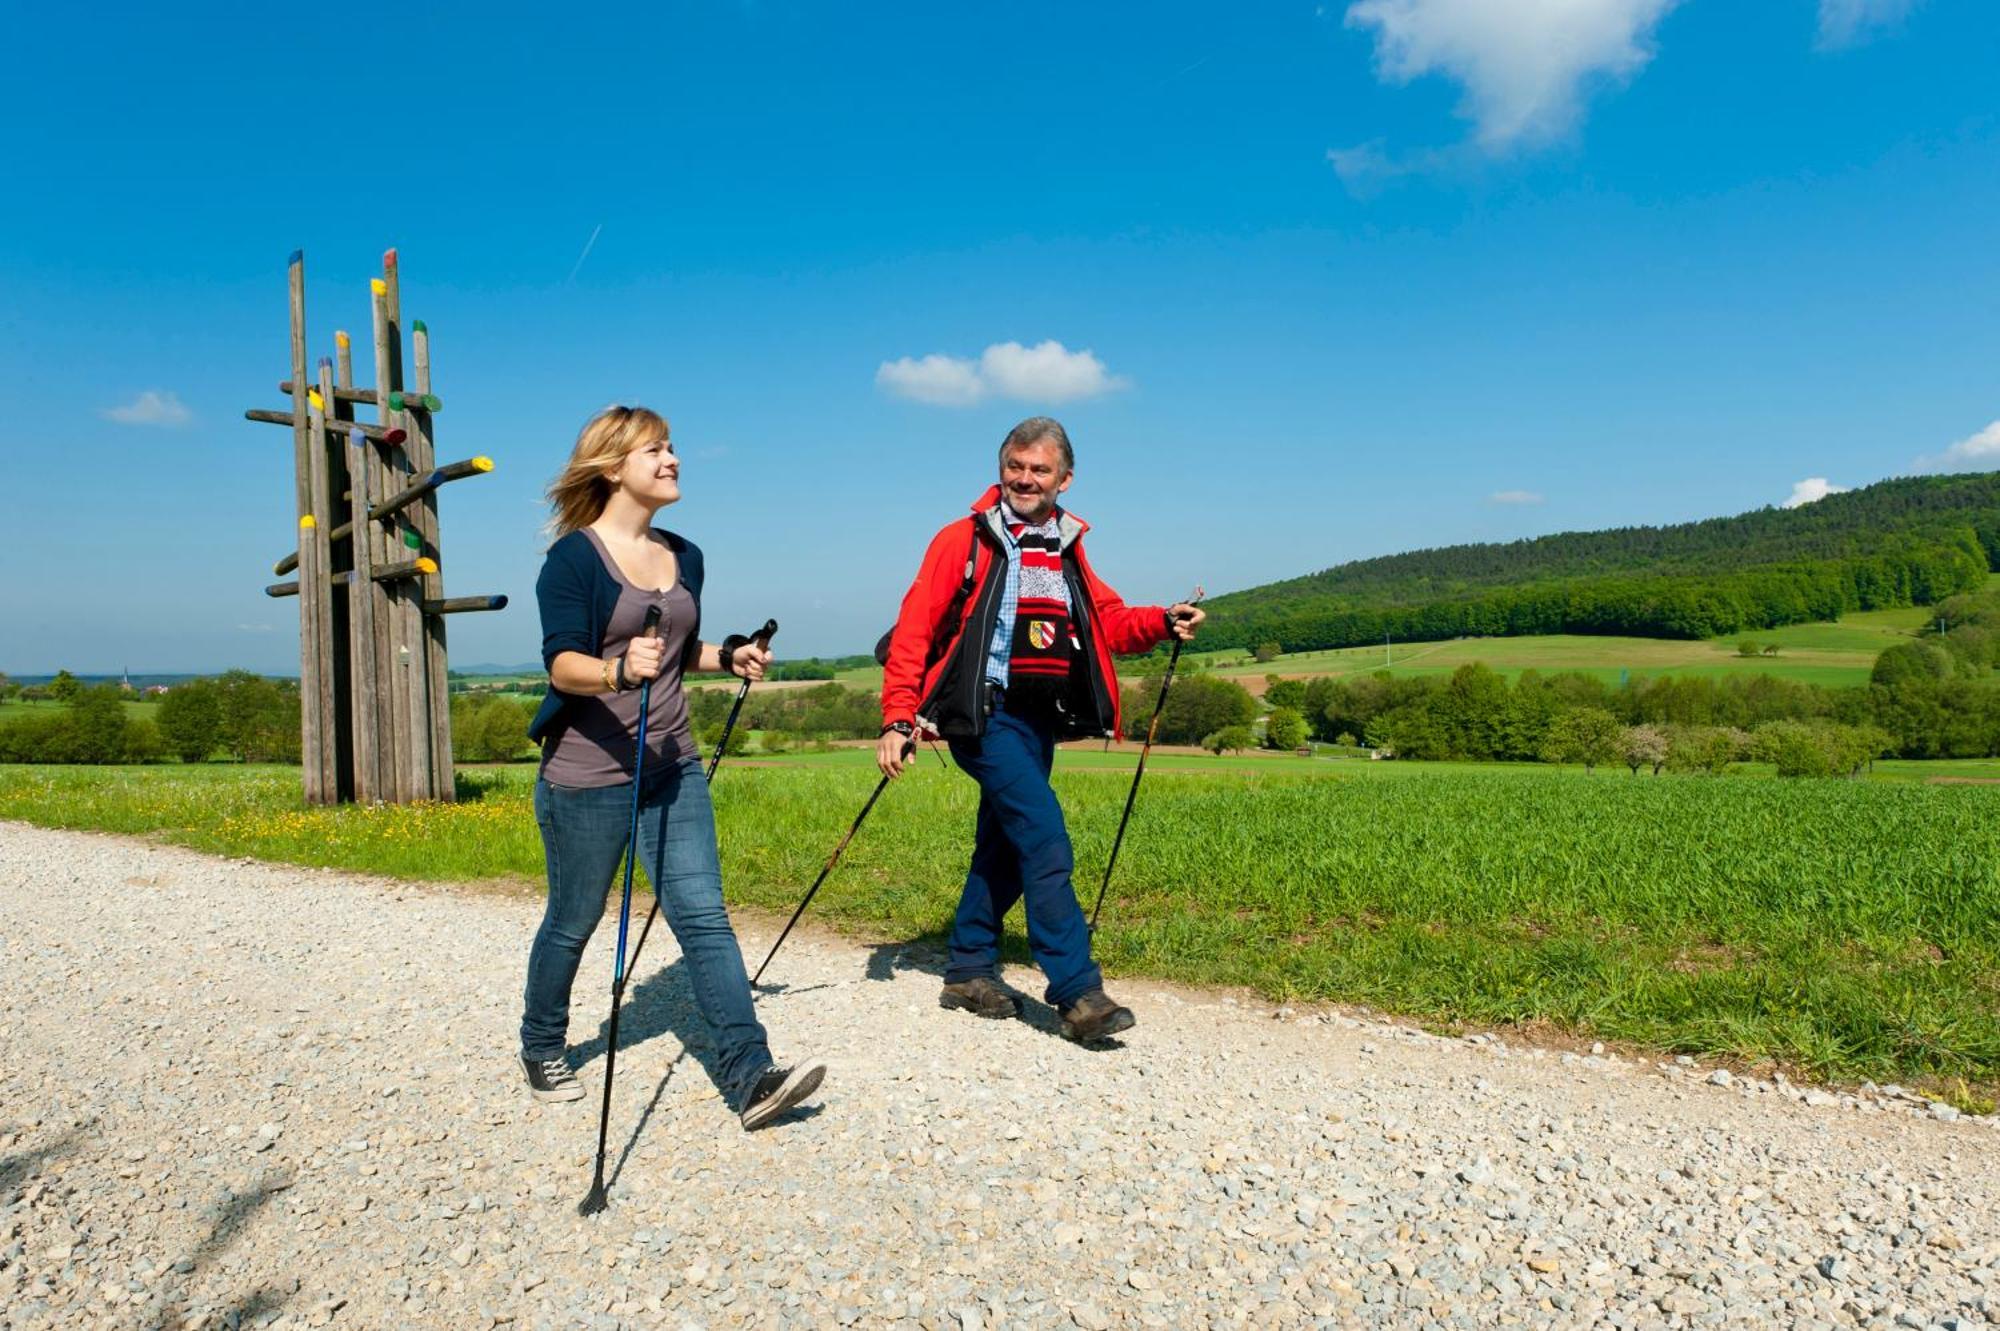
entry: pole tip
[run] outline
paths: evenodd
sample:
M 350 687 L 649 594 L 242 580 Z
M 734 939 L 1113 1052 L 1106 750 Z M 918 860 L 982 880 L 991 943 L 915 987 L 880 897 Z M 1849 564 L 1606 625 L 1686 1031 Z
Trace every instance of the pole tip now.
M 435 560 L 428 557 L 420 557 L 415 561 L 415 565 L 419 572 L 428 575 L 438 573 L 438 565 Z
M 424 321 L 420 320 L 414 320 L 412 324 L 412 329 L 414 333 L 427 335 L 427 327 Z
M 494 461 L 489 457 L 483 455 L 474 457 L 471 461 L 474 468 L 480 472 L 491 472 L 494 468 Z
M 294 249 L 288 256 L 287 263 L 288 267 L 293 267 L 302 266 L 303 260 L 303 253 L 302 249 Z
M 393 246 L 384 251 L 382 262 L 385 270 L 392 270 L 396 268 L 398 263 L 397 249 Z
M 386 297 L 387 291 L 387 284 L 381 278 L 370 279 L 370 289 L 372 294 L 377 297 Z
M 316 520 L 312 514 L 302 515 L 299 521 L 299 525 L 302 530 L 311 530 L 316 528 Z
M 324 411 L 324 402 L 317 390 L 309 389 L 307 395 L 308 401 L 313 410 Z
M 593 1216 L 608 1209 L 608 1201 L 602 1183 L 593 1186 L 590 1192 L 578 1206 L 578 1214 L 584 1216 Z
M 334 337 L 337 349 L 345 350 L 349 348 L 351 344 L 351 340 L 349 334 L 344 331 L 336 330 Z

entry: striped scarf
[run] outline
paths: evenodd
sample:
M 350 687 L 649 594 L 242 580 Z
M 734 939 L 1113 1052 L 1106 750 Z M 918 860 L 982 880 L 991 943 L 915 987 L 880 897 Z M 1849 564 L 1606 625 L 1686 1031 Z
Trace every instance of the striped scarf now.
M 1008 690 L 1017 702 L 1033 705 L 1054 703 L 1065 695 L 1075 641 L 1071 630 L 1070 592 L 1061 567 L 1060 528 L 1054 515 L 1037 527 L 1010 520 L 1006 525 L 1019 550 L 1019 593 L 1010 645 Z

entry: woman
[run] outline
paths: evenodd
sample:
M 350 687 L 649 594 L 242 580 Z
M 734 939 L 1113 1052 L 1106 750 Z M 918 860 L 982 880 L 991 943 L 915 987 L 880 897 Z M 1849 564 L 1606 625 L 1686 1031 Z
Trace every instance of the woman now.
M 627 847 L 635 761 L 643 756 L 637 855 L 682 950 L 696 1003 L 715 1041 L 714 1078 L 746 1129 L 758 1128 L 814 1093 L 826 1072 L 818 1059 L 777 1067 L 755 1013 L 742 957 L 723 903 L 712 807 L 690 727 L 682 674 L 721 671 L 761 679 L 770 654 L 744 637 L 730 636 L 719 646 L 699 640 L 702 552 L 680 536 L 651 527 L 652 515 L 681 496 L 667 421 L 646 408 L 618 406 L 599 413 L 581 431 L 568 464 L 548 490 L 555 540 L 536 583 L 551 688 L 529 731 L 544 753 L 533 801 L 545 848 L 549 892 L 545 916 L 530 953 L 521 1034 L 521 1061 L 536 1099 L 573 1101 L 585 1093 L 565 1059 L 569 999 L 583 950 L 604 912 L 606 896 Z M 652 680 L 645 755 L 635 755 L 640 684 Z M 641 636 L 647 611 L 662 609 L 656 636 Z

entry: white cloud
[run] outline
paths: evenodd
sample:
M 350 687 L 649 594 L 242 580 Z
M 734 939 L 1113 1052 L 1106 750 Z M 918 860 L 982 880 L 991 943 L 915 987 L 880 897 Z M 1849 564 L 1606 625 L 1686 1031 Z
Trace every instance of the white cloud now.
M 935 405 L 962 406 L 975 404 L 985 395 L 986 387 L 972 361 L 933 353 L 919 359 L 907 357 L 881 363 L 876 374 L 877 385 L 896 395 Z
M 1978 471 L 2000 469 L 2000 420 L 1996 420 L 1974 434 L 1949 446 L 1941 454 L 1922 456 L 1915 461 L 1914 468 L 1919 472 Z
M 989 345 L 977 360 L 938 354 L 882 362 L 876 373 L 877 385 L 892 394 L 935 405 L 969 407 L 991 396 L 1025 399 L 1053 404 L 1102 395 L 1128 386 L 1128 381 L 1111 375 L 1103 362 L 1087 349 L 1072 352 L 1053 339 L 1031 347 L 1012 341 Z
M 1346 25 L 1375 30 L 1377 73 L 1388 82 L 1405 83 L 1435 72 L 1457 81 L 1465 89 L 1459 112 L 1475 124 L 1474 140 L 1491 155 L 1547 143 L 1566 137 L 1581 118 L 1586 85 L 1628 80 L 1650 61 L 1652 29 L 1680 0 L 1357 0 L 1346 9 Z M 1368 152 L 1367 146 L 1342 152 Z
M 1852 488 L 1833 484 L 1825 477 L 1811 477 L 1795 483 L 1791 495 L 1780 505 L 1787 509 L 1797 508 L 1824 498 L 1829 495 L 1848 492 Z
M 1833 50 L 1861 44 L 1877 31 L 1896 25 L 1914 6 L 1914 0 L 1819 0 L 1816 46 L 1822 50 Z
M 105 409 L 100 413 L 104 418 L 121 424 L 177 428 L 190 424 L 193 415 L 174 393 L 148 390 L 140 393 L 132 402 L 122 406 Z
M 1540 493 L 1526 490 L 1515 489 L 1495 492 L 1488 497 L 1488 502 L 1495 505 L 1525 506 L 1538 505 L 1545 502 L 1545 496 Z

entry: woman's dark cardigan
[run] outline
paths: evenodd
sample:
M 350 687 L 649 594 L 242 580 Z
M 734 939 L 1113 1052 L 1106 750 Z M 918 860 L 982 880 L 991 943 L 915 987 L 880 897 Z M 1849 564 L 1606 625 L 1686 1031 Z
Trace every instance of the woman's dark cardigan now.
M 551 668 L 558 653 L 573 651 L 602 657 L 605 636 L 622 587 L 606 567 L 595 546 L 580 529 L 561 537 L 550 547 L 537 581 L 537 596 L 543 633 L 542 654 L 545 669 Z M 682 663 L 683 671 L 691 669 L 700 652 L 699 618 L 704 566 L 701 549 L 674 533 L 655 528 L 677 558 L 678 580 L 696 604 L 696 622 L 690 628 Z M 540 745 L 574 697 L 556 690 L 553 681 L 528 731 L 530 740 Z

